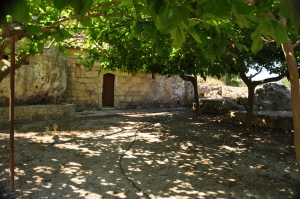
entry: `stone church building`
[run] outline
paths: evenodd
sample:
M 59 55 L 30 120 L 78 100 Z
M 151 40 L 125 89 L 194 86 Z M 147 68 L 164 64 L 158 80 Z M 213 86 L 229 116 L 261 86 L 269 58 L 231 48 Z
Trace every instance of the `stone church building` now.
M 92 69 L 90 70 L 81 65 L 79 59 L 74 54 L 74 52 L 81 53 L 85 52 L 74 49 L 69 49 L 69 56 L 63 57 L 57 48 L 50 48 L 50 49 L 29 59 L 29 65 L 23 66 L 16 70 L 15 85 L 15 94 L 16 104 L 35 104 L 58 103 L 65 103 L 76 104 L 76 111 L 87 110 L 98 110 L 107 107 L 119 109 L 140 108 L 171 107 L 190 105 L 193 100 L 193 90 L 190 84 L 177 76 L 167 78 L 167 77 L 156 74 L 148 74 L 138 73 L 134 75 L 117 71 L 106 71 L 102 70 L 99 74 L 100 64 L 96 63 Z M 0 83 L 0 104 L 7 107 L 9 96 L 9 77 L 7 77 Z

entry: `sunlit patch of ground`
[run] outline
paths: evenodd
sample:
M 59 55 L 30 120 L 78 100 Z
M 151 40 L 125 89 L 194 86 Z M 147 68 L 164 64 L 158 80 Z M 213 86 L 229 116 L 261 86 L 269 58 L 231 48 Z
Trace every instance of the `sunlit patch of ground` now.
M 57 130 L 46 128 L 40 122 L 38 127 L 28 123 L 25 127 L 19 126 L 15 135 L 15 193 L 9 193 L 9 136 L 8 131 L 0 132 L 0 192 L 4 198 L 40 198 L 44 197 L 57 198 L 144 198 L 145 196 L 125 178 L 120 168 L 120 156 L 131 146 L 122 159 L 121 165 L 126 175 L 139 188 L 151 198 L 291 198 L 299 192 L 300 182 L 300 175 L 296 169 L 292 132 L 274 131 L 263 129 L 254 129 L 253 135 L 247 137 L 242 132 L 240 127 L 222 124 L 207 115 L 199 119 L 195 118 L 192 112 L 187 111 L 175 112 L 135 114 L 112 117 L 81 118 L 67 123 L 55 124 Z M 60 129 L 61 124 L 69 128 Z M 35 131 L 27 130 L 34 127 Z

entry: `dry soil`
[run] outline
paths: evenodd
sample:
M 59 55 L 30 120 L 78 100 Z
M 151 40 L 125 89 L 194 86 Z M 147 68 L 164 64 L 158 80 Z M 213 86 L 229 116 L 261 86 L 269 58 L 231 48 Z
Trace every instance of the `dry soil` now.
M 260 129 L 255 128 L 252 135 L 246 136 L 242 131 L 242 127 L 220 123 L 213 115 L 204 115 L 199 119 L 194 117 L 194 113 L 190 111 L 175 111 L 176 112 L 130 114 L 121 116 L 110 116 L 78 118 L 72 121 L 50 122 L 52 121 L 21 124 L 16 125 L 15 142 L 15 192 L 9 192 L 9 129 L 0 129 L 0 198 L 130 198 L 248 198 L 276 198 L 280 199 L 295 198 L 300 192 L 300 175 L 297 171 L 293 143 L 293 133 L 282 130 Z

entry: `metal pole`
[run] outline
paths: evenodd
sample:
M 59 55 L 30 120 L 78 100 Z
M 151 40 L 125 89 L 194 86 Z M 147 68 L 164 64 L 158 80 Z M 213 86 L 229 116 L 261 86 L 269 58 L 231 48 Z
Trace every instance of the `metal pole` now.
M 9 111 L 10 131 L 10 191 L 14 191 L 14 93 L 15 73 L 15 36 L 11 36 L 12 40 L 11 59 L 10 78 L 10 92 Z

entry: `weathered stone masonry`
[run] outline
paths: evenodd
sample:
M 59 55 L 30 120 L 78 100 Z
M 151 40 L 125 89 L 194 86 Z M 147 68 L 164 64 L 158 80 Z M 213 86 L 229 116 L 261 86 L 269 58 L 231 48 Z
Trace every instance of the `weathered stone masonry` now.
M 188 100 L 186 98 L 186 92 L 187 84 L 179 77 L 174 77 L 168 78 L 155 74 L 153 79 L 152 74 L 138 73 L 134 75 L 117 71 L 102 71 L 99 75 L 99 63 L 96 63 L 94 67 L 90 70 L 79 65 L 79 60 L 73 56 L 67 56 L 67 87 L 65 92 L 62 97 L 62 100 L 67 103 L 72 103 L 76 105 L 77 110 L 99 109 L 103 108 L 102 104 L 103 84 L 103 76 L 108 73 L 115 75 L 114 88 L 114 108 L 118 108 L 122 109 L 129 108 L 139 108 L 162 107 L 171 107 L 184 106 Z
M 75 110 L 74 105 L 68 104 L 54 104 L 50 105 L 40 105 L 20 106 L 16 106 L 15 109 L 15 114 L 14 116 L 15 122 L 24 122 L 41 120 L 54 119 L 52 120 L 67 119 L 71 119 L 75 117 Z M 8 107 L 0 107 L 0 125 L 9 124 L 9 111 Z
M 168 78 L 155 74 L 148 74 L 138 73 L 134 75 L 117 71 L 106 71 L 102 70 L 99 74 L 100 64 L 96 63 L 94 67 L 90 70 L 80 65 L 80 61 L 78 57 L 74 56 L 74 52 L 81 53 L 87 52 L 74 49 L 69 49 L 70 55 L 64 59 L 57 48 L 51 48 L 42 54 L 29 59 L 29 65 L 22 67 L 16 71 L 16 90 L 15 99 L 22 105 L 31 105 L 55 103 L 59 102 L 75 104 L 77 111 L 84 110 L 95 110 L 103 108 L 103 99 L 102 101 L 104 75 L 109 73 L 114 75 L 113 88 L 112 107 L 121 109 L 132 108 L 172 107 L 188 105 L 193 101 L 193 97 L 189 93 L 191 85 L 177 76 Z M 1 82 L 0 89 L 0 102 L 4 107 L 8 106 L 9 90 L 9 77 L 7 77 Z

